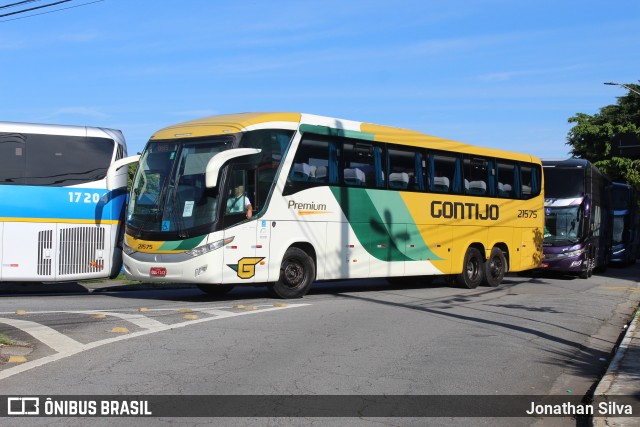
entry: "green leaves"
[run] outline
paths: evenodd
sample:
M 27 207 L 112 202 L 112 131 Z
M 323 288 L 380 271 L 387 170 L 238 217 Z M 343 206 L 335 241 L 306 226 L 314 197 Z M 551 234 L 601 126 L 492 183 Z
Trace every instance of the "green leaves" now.
M 589 160 L 614 181 L 629 183 L 640 191 L 640 158 L 621 157 L 613 142 L 622 135 L 629 137 L 636 137 L 640 145 L 640 95 L 629 91 L 626 95 L 618 98 L 617 104 L 602 107 L 599 112 L 593 115 L 579 113 L 568 119 L 568 123 L 575 123 L 567 135 L 567 144 L 572 147 L 571 152 L 573 156 Z M 625 84 L 630 88 L 640 92 L 640 85 Z

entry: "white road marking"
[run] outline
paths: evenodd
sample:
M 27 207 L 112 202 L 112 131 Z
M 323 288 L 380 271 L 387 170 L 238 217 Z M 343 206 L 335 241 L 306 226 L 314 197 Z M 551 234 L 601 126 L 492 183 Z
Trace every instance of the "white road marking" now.
M 106 311 L 100 311 L 99 315 L 100 314 L 104 314 L 108 316 L 116 317 L 124 320 L 144 329 L 154 330 L 159 329 L 167 325 L 163 323 L 151 318 L 138 314 L 122 313 Z M 84 314 L 96 314 L 91 312 L 85 312 Z
M 227 311 L 219 309 L 215 309 L 211 308 L 212 309 L 200 309 L 196 311 L 201 312 L 213 315 L 217 317 L 218 318 L 231 317 L 239 313 L 228 311 Z M 265 310 L 260 310 L 263 311 Z
M 136 337 L 147 335 L 158 332 L 180 328 L 200 323 L 208 322 L 233 317 L 252 315 L 265 312 L 283 310 L 300 307 L 309 306 L 310 304 L 302 303 L 304 304 L 291 304 L 284 307 L 274 307 L 271 305 L 259 310 L 250 311 L 234 312 L 225 311 L 218 308 L 214 309 L 210 308 L 203 308 L 196 310 L 215 315 L 211 317 L 171 324 L 163 324 L 159 322 L 162 326 L 156 325 L 155 329 L 147 329 L 140 331 L 101 340 L 86 344 L 82 344 L 55 331 L 55 334 L 61 335 L 68 339 L 69 346 L 58 345 L 59 352 L 53 355 L 44 357 L 9 368 L 0 371 L 0 380 L 22 373 L 34 368 L 72 356 L 81 352 L 93 349 L 108 344 Z M 25 322 L 38 325 L 37 323 L 11 319 L 6 319 L 0 318 L 0 323 L 6 323 L 19 328 L 15 322 Z M 56 313 L 76 313 L 80 314 L 95 313 L 109 313 L 101 310 L 93 311 L 56 311 Z M 54 313 L 52 312 L 30 312 L 30 314 Z M 52 329 L 45 326 L 39 325 L 48 329 Z M 38 329 L 32 327 L 32 331 Z M 26 329 L 25 332 L 30 333 Z
M 56 352 L 60 352 L 70 350 L 78 350 L 82 348 L 83 344 L 47 326 L 35 322 L 23 320 L 3 318 L 0 318 L 0 323 L 4 323 L 19 329 L 27 333 L 51 348 Z

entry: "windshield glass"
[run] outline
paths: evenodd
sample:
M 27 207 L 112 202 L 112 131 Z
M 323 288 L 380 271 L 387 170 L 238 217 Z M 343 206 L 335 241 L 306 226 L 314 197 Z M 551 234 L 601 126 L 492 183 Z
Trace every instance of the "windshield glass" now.
M 103 179 L 112 160 L 115 142 L 106 138 L 32 134 L 0 133 L 0 184 L 7 185 L 51 186 L 58 187 L 76 185 Z
M 205 188 L 205 170 L 209 160 L 216 154 L 231 147 L 233 137 L 221 137 L 204 140 L 193 140 L 184 142 L 166 141 L 151 142 L 143 154 L 132 187 L 131 198 L 128 209 L 127 226 L 141 231 L 150 232 L 177 233 L 179 238 L 189 237 L 188 231 L 199 226 L 208 226 L 215 220 L 218 207 L 218 192 Z
M 612 188 L 612 202 L 614 210 L 625 210 L 631 208 L 630 191 L 631 191 L 629 187 L 625 186 L 620 186 L 614 185 Z
M 625 216 L 615 216 L 613 220 L 613 234 L 612 238 L 613 240 L 613 244 L 617 244 L 624 243 L 625 220 Z
M 578 242 L 581 237 L 582 223 L 582 206 L 571 206 L 569 207 L 549 207 L 545 208 L 545 218 L 544 243 L 553 245 L 558 244 L 574 243 Z
M 550 199 L 556 199 L 575 198 L 583 196 L 585 192 L 584 185 L 584 179 L 585 170 L 581 168 L 572 169 L 568 168 L 544 167 L 545 193 L 545 198 Z

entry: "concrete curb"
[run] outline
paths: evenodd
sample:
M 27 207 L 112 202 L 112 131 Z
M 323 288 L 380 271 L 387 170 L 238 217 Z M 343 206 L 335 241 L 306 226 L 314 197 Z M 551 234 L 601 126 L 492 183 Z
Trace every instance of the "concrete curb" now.
M 627 352 L 635 336 L 639 320 L 638 318 L 639 308 L 633 313 L 633 318 L 620 344 L 612 361 L 607 369 L 606 373 L 600 381 L 594 393 L 594 397 L 610 395 L 610 391 L 614 385 L 618 380 L 625 380 L 621 378 L 620 369 L 620 364 Z M 623 425 L 625 424 L 610 423 L 609 417 L 594 417 L 592 425 L 595 427 L 609 427 L 612 425 Z

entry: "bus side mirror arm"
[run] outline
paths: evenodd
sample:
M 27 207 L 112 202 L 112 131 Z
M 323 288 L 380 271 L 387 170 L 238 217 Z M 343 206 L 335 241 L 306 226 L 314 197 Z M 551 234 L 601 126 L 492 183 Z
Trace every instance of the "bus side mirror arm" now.
M 128 167 L 124 169 L 124 166 L 127 166 L 132 163 L 138 162 L 140 158 L 140 155 L 135 155 L 118 160 L 113 163 L 109 168 L 107 172 L 106 178 L 106 182 L 107 190 L 111 191 L 117 188 L 126 187 L 128 182 Z
M 238 148 L 220 152 L 212 157 L 207 164 L 206 169 L 206 188 L 216 188 L 220 169 L 225 163 L 234 158 L 261 153 L 261 149 L 249 148 Z

